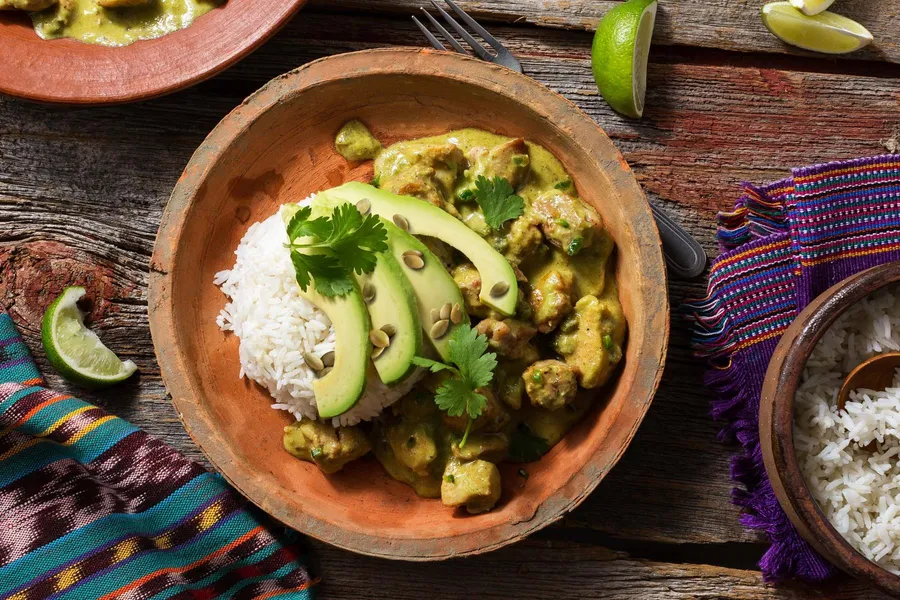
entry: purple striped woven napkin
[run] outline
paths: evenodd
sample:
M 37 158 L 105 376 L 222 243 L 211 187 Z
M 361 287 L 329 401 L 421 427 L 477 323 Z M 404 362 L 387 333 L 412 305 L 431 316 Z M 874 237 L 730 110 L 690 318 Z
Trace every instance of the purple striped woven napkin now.
M 745 509 L 740 520 L 745 526 L 767 532 L 771 545 L 759 564 L 765 578 L 771 581 L 794 577 L 820 582 L 832 574 L 833 568 L 802 539 L 776 500 L 764 468 L 758 431 L 759 401 L 767 365 L 781 335 L 799 311 L 828 287 L 863 269 L 900 259 L 900 156 L 888 155 L 795 169 L 790 178 L 759 188 L 747 184 L 733 211 L 720 214 L 718 236 L 721 252 L 711 267 L 707 298 L 685 306 L 694 327 L 694 346 L 697 353 L 710 361 L 705 383 L 715 392 L 712 415 L 727 422 L 719 437 L 726 441 L 738 441 L 743 449 L 732 460 L 732 477 L 739 485 L 733 492 L 733 501 Z

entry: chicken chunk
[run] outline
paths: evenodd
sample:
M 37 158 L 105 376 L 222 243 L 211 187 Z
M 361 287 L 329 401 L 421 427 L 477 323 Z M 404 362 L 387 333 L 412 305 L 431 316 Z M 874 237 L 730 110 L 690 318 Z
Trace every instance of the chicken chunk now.
M 541 230 L 548 241 L 562 250 L 570 256 L 574 256 L 583 248 L 590 246 L 593 241 L 595 229 L 601 225 L 599 216 L 588 206 L 579 200 L 561 191 L 553 189 L 542 194 L 535 199 L 531 208 L 541 218 Z
M 402 195 L 408 195 L 423 199 L 458 216 L 457 209 L 447 202 L 451 195 L 460 170 L 465 164 L 465 158 L 462 152 L 454 143 L 429 145 L 413 144 L 409 145 L 399 144 L 388 151 L 384 152 L 376 159 L 375 172 L 379 179 L 381 189 Z
M 472 148 L 467 155 L 470 167 L 465 174 L 467 178 L 473 182 L 467 189 L 474 189 L 474 182 L 478 176 L 483 176 L 489 179 L 500 177 L 506 179 L 513 188 L 524 182 L 528 174 L 530 163 L 529 151 L 524 138 L 517 138 L 498 145 L 490 149 L 483 147 Z
M 384 434 L 397 460 L 414 472 L 420 475 L 428 475 L 430 467 L 438 456 L 438 447 L 435 437 L 434 428 L 431 423 L 402 418 L 398 421 L 386 424 L 384 428 Z
M 42 11 L 58 3 L 58 0 L 0 0 L 0 10 L 12 10 L 35 11 Z
M 361 429 L 355 426 L 335 428 L 328 423 L 310 420 L 304 420 L 285 427 L 283 443 L 286 450 L 298 458 L 315 463 L 325 474 L 331 474 L 339 471 L 348 463 L 368 453 L 372 446 Z
M 155 0 L 97 0 L 97 4 L 102 7 L 107 8 L 133 7 L 147 5 Z
M 470 460 L 481 459 L 493 462 L 498 462 L 503 460 L 506 456 L 509 445 L 509 437 L 504 433 L 471 434 L 463 447 L 459 448 L 459 442 L 455 441 L 451 444 L 451 454 L 461 460 Z
M 543 238 L 540 228 L 541 221 L 537 214 L 531 211 L 526 211 L 526 213 L 509 224 L 505 237 L 507 243 L 503 253 L 505 258 L 513 265 L 518 265 L 538 251 L 542 246 Z
M 532 319 L 540 333 L 548 333 L 554 330 L 562 320 L 572 311 L 573 305 L 572 295 L 573 293 L 574 277 L 571 271 L 564 269 L 554 269 L 545 273 L 531 291 L 530 300 L 530 305 L 533 311 Z
M 574 372 L 567 364 L 557 360 L 542 360 L 531 365 L 521 376 L 525 383 L 525 388 L 533 406 L 537 406 L 553 411 L 561 409 L 572 402 L 577 394 L 578 386 Z
M 520 358 L 530 351 L 530 342 L 538 331 L 531 325 L 516 319 L 508 319 L 498 320 L 494 318 L 487 318 L 478 323 L 476 330 L 487 337 L 490 348 L 496 350 L 498 354 L 511 359 Z
M 452 274 L 453 277 L 463 295 L 466 311 L 469 314 L 477 317 L 484 318 L 491 314 L 491 308 L 482 303 L 479 297 L 481 290 L 482 282 L 480 274 L 476 268 L 470 263 L 461 263 L 453 269 Z
M 624 341 L 626 328 L 624 314 L 617 300 L 608 298 L 602 299 L 589 295 L 582 298 L 576 303 L 573 314 L 562 323 L 554 341 L 554 347 L 558 353 L 564 357 L 567 365 L 573 370 L 580 386 L 587 389 L 599 387 L 605 383 L 622 357 L 622 345 Z
M 454 507 L 465 506 L 467 511 L 471 514 L 478 514 L 491 510 L 499 499 L 501 492 L 501 477 L 496 464 L 480 459 L 467 462 L 462 462 L 452 459 L 447 465 L 441 486 L 441 495 L 442 503 L 446 506 Z

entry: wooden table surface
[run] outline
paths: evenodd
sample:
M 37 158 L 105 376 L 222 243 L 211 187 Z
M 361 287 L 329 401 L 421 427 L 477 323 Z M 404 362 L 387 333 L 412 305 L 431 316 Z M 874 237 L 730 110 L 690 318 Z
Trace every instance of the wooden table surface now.
M 48 303 L 67 285 L 85 285 L 96 299 L 93 323 L 108 345 L 140 366 L 139 380 L 100 394 L 71 390 L 160 437 L 201 462 L 204 458 L 181 427 L 160 379 L 147 322 L 147 272 L 158 223 L 169 194 L 191 154 L 224 115 L 270 78 L 317 58 L 343 52 L 391 45 L 418 46 L 423 42 L 410 17 L 423 0 L 313 0 L 283 31 L 256 53 L 227 72 L 192 89 L 147 103 L 109 108 L 62 108 L 0 97 L 0 303 L 10 311 L 53 387 L 68 388 L 47 365 L 39 339 L 40 320 Z M 731 207 L 742 181 L 762 183 L 785 176 L 791 166 L 882 153 L 900 122 L 900 0 L 842 0 L 834 7 L 870 27 L 877 44 L 850 57 L 815 56 L 788 48 L 767 33 L 758 16 L 762 0 L 662 0 L 650 62 L 646 113 L 639 122 L 613 114 L 598 94 L 590 69 L 591 32 L 601 15 L 617 2 L 592 0 L 460 0 L 460 4 L 485 23 L 520 58 L 525 72 L 575 102 L 602 126 L 624 154 L 648 196 L 692 232 L 713 257 L 715 212 Z M 845 578 L 819 588 L 765 585 L 755 565 L 766 548 L 765 538 L 738 525 L 739 511 L 730 504 L 729 456 L 735 449 L 715 441 L 719 427 L 708 415 L 710 395 L 701 385 L 703 363 L 691 356 L 686 325 L 673 313 L 669 358 L 662 384 L 642 427 L 619 465 L 582 506 L 557 524 L 512 547 L 480 557 L 434 564 L 406 564 L 357 556 L 316 541 L 309 542 L 324 579 L 324 598 L 507 598 L 872 598 L 877 596 Z M 704 295 L 705 283 L 676 281 L 670 283 L 672 311 L 685 299 Z

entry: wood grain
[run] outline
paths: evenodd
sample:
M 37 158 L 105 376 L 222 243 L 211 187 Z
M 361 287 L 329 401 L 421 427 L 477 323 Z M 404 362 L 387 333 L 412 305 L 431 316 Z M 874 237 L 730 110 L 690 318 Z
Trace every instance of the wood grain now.
M 406 18 L 398 18 L 398 0 L 392 2 L 394 16 L 373 13 L 361 16 L 305 11 L 260 51 L 220 77 L 173 96 L 137 105 L 88 110 L 54 108 L 0 98 L 0 302 L 10 309 L 51 384 L 101 404 L 202 461 L 202 457 L 185 433 L 161 386 L 146 321 L 147 266 L 162 209 L 188 158 L 220 118 L 271 77 L 323 55 L 387 45 L 421 45 L 420 35 Z M 648 195 L 691 231 L 713 256 L 714 214 L 734 202 L 741 181 L 764 182 L 785 176 L 791 166 L 883 152 L 881 142 L 900 121 L 900 82 L 892 65 L 881 65 L 890 76 L 857 76 L 839 63 L 751 54 L 744 56 L 683 48 L 659 48 L 652 54 L 647 114 L 639 123 L 613 114 L 598 95 L 589 71 L 590 34 L 530 26 L 491 27 L 520 57 L 527 73 L 568 97 L 600 123 L 622 150 Z M 709 395 L 700 385 L 703 366 L 689 354 L 689 332 L 674 314 L 669 359 L 658 396 L 629 450 L 601 487 L 575 512 L 538 538 L 500 553 L 460 563 L 480 584 L 479 591 L 498 589 L 523 598 L 560 597 L 772 597 L 779 594 L 763 585 L 753 566 L 764 549 L 761 538 L 742 529 L 730 501 L 729 448 L 713 441 L 719 426 L 708 417 Z M 66 387 L 45 363 L 39 341 L 39 321 L 47 302 L 66 285 L 85 283 L 103 299 L 94 310 L 95 325 L 106 343 L 141 367 L 140 380 L 97 395 Z M 373 589 L 398 599 L 420 597 L 424 588 L 456 593 L 460 573 L 449 566 L 423 567 L 365 559 L 315 544 L 328 581 L 327 598 L 371 598 Z M 671 306 L 706 292 L 703 282 L 670 282 Z M 836 598 L 870 598 L 859 587 L 845 585 L 828 591 Z M 611 548 L 630 555 L 629 559 L 600 560 Z M 351 0 L 341 0 L 328 11 L 349 10 Z M 782 597 L 804 597 L 790 589 Z
M 781 53 L 802 56 L 817 56 L 825 60 L 834 60 L 784 44 L 770 33 L 761 22 L 760 11 L 766 0 L 662 0 L 659 5 L 653 44 L 665 46 L 689 46 L 745 52 Z M 607 0 L 462 0 L 456 4 L 480 20 L 532 25 L 542 27 L 594 31 L 603 15 L 621 2 Z M 874 44 L 859 52 L 841 56 L 839 60 L 843 59 L 900 62 L 900 44 L 895 33 L 900 29 L 900 10 L 894 2 L 863 0 L 845 0 L 832 7 L 834 11 L 858 21 L 871 31 L 875 39 Z M 344 0 L 338 3 L 328 0 L 311 0 L 310 6 L 323 10 L 346 12 L 355 14 L 368 13 L 410 15 L 420 13 L 420 7 L 426 6 L 436 13 L 427 3 L 420 0 Z

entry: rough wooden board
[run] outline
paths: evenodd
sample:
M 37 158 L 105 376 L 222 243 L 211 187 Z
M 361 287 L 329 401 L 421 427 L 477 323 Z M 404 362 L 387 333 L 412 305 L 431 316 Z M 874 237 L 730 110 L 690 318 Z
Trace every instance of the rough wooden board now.
M 258 53 L 223 76 L 184 93 L 145 104 L 94 110 L 69 110 L 0 99 L 0 303 L 11 307 L 45 373 L 51 373 L 40 352 L 38 329 L 43 308 L 64 285 L 86 282 L 105 299 L 96 309 L 99 330 L 109 345 L 141 366 L 141 380 L 99 395 L 83 394 L 200 459 L 167 400 L 155 364 L 146 323 L 146 269 L 160 214 L 170 191 L 192 152 L 220 118 L 269 78 L 314 58 L 339 52 L 390 44 L 419 45 L 418 32 L 406 19 L 325 15 L 307 11 Z M 712 255 L 715 211 L 730 206 L 741 180 L 762 182 L 786 175 L 788 166 L 880 152 L 879 142 L 899 119 L 900 83 L 897 79 L 786 71 L 790 65 L 749 56 L 740 68 L 706 55 L 701 63 L 690 53 L 657 52 L 652 59 L 647 117 L 638 123 L 615 115 L 598 96 L 590 75 L 588 33 L 498 26 L 497 31 L 522 58 L 527 72 L 572 99 L 603 125 L 623 151 L 648 193 L 692 231 Z M 739 527 L 736 509 L 729 504 L 728 449 L 712 441 L 718 428 L 708 417 L 709 395 L 698 386 L 703 367 L 689 355 L 687 329 L 674 315 L 670 359 L 658 397 L 626 456 L 594 495 L 565 521 L 507 558 L 495 554 L 472 563 L 497 577 L 522 563 L 555 585 L 536 588 L 544 592 L 564 586 L 563 561 L 548 557 L 547 540 L 574 538 L 609 543 L 626 540 L 682 548 L 707 547 L 708 561 L 720 561 L 724 546 L 741 541 L 741 565 L 749 569 L 761 551 L 758 538 Z M 336 583 L 334 597 L 366 597 L 375 580 L 399 598 L 410 597 L 426 581 L 452 583 L 453 572 L 445 567 L 418 567 L 365 560 L 317 544 L 328 578 Z M 765 597 L 757 574 L 740 571 L 736 580 L 719 569 L 695 569 L 686 575 L 673 575 L 669 565 L 657 591 L 673 585 L 685 597 L 715 597 L 732 586 L 748 597 Z M 587 551 L 565 554 L 574 582 L 597 586 L 609 572 L 577 559 Z M 629 574 L 635 563 L 622 561 L 605 592 L 621 595 L 648 575 Z M 703 283 L 672 282 L 672 306 L 704 293 Z M 522 584 L 518 575 L 500 582 L 502 591 Z M 488 575 L 478 575 L 486 590 Z M 53 376 L 52 385 L 65 387 Z
M 769 33 L 761 21 L 760 12 L 766 0 L 660 0 L 653 44 L 660 45 L 695 46 L 747 52 L 782 53 L 820 57 L 824 60 L 835 60 L 831 57 L 808 52 L 785 44 Z M 472 16 L 486 22 L 495 21 L 558 28 L 594 31 L 603 15 L 620 2 L 605 0 L 537 0 L 530 2 L 514 0 L 463 0 L 456 3 Z M 860 60 L 900 62 L 900 39 L 896 36 L 900 28 L 900 8 L 895 2 L 864 0 L 845 0 L 833 7 L 834 11 L 858 21 L 872 32 L 876 42 L 864 50 L 839 57 Z M 420 13 L 420 7 L 426 6 L 436 15 L 435 10 L 426 2 L 419 0 L 345 0 L 336 5 L 329 0 L 312 0 L 310 6 L 316 9 L 357 13 L 391 13 L 410 15 Z
M 763 584 L 758 572 L 693 564 L 680 564 L 632 559 L 625 553 L 594 546 L 532 539 L 482 557 L 453 560 L 431 565 L 390 563 L 383 560 L 352 556 L 319 543 L 313 545 L 324 578 L 323 595 L 332 600 L 388 597 L 394 600 L 420 600 L 424 594 L 447 600 L 479 598 L 484 600 L 518 598 L 552 598 L 556 600 L 599 598 L 606 600 L 670 600 L 711 599 L 758 600 L 768 598 L 790 600 L 814 597 L 829 600 L 860 598 L 880 600 L 886 597 L 869 592 L 856 583 L 845 579 L 833 583 L 824 591 L 799 585 L 775 588 Z

